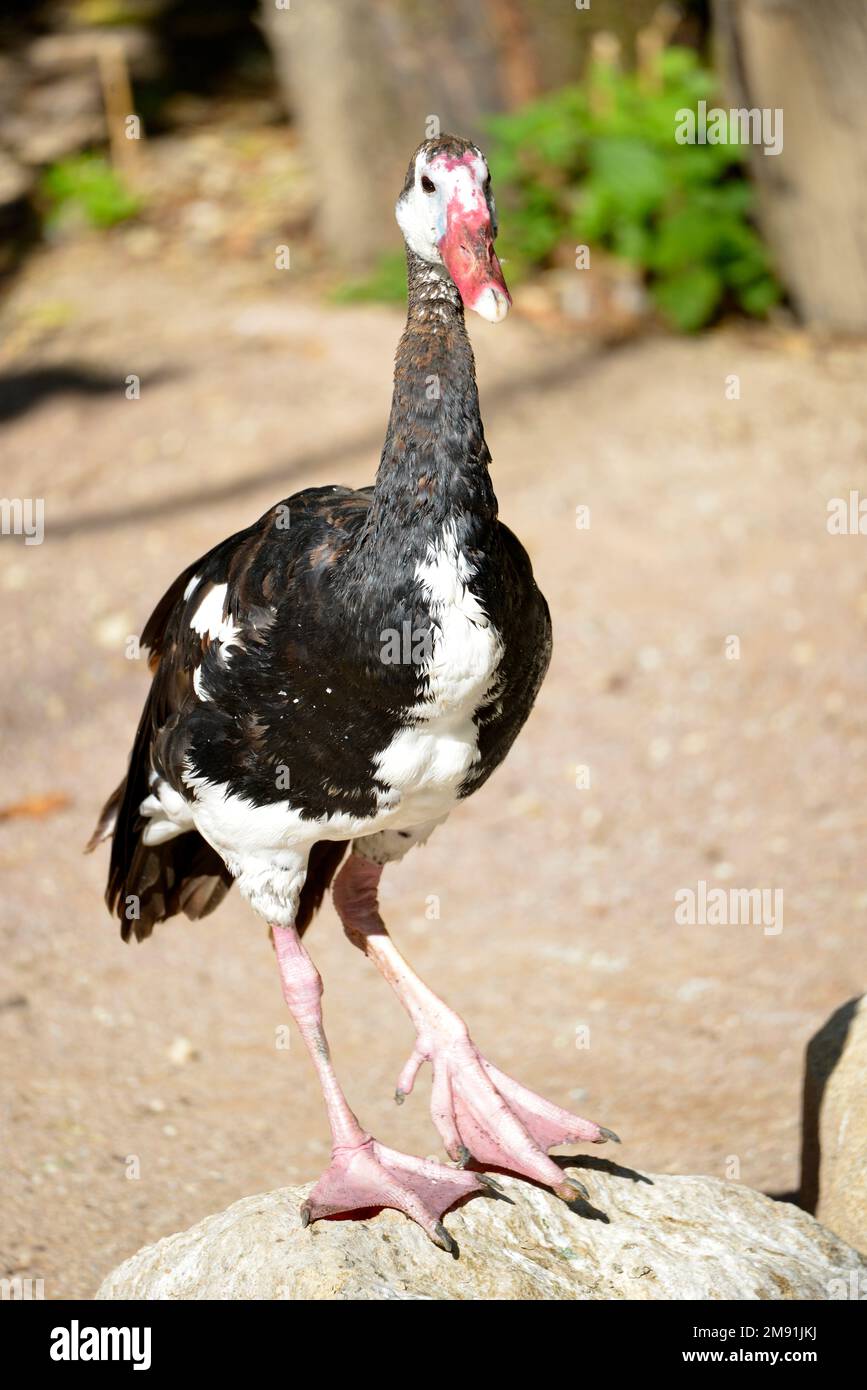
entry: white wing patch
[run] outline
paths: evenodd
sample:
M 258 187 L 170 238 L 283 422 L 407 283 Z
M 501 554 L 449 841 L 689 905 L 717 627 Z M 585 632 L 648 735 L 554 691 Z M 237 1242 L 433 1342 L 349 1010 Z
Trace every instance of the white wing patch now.
M 211 701 L 212 697 L 207 691 L 204 686 L 201 668 L 201 665 L 193 671 L 193 686 L 196 696 L 202 701 Z
M 231 619 L 226 617 L 224 611 L 228 586 L 224 583 L 210 588 L 196 610 L 190 621 L 190 627 L 200 635 L 207 636 L 212 640 L 218 640 L 225 646 L 229 646 L 236 641 L 239 630 L 237 626 Z
M 196 827 L 191 804 L 153 771 L 150 776 L 151 794 L 140 803 L 139 812 L 147 821 L 142 837 L 144 844 L 156 846 Z M 211 585 L 190 619 L 190 628 L 201 636 L 220 643 L 220 658 L 225 661 L 230 660 L 231 648 L 238 645 L 239 628 L 224 612 L 228 585 Z M 209 702 L 212 698 L 204 686 L 201 665 L 193 671 L 193 687 L 198 699 Z M 200 581 L 200 576 L 193 576 L 185 588 L 184 599 L 190 599 Z
M 476 570 L 458 548 L 454 528 L 448 525 L 416 570 L 430 608 L 434 629 L 432 652 L 425 669 L 428 689 L 424 699 L 407 712 L 407 724 L 377 757 L 377 808 L 369 818 L 339 812 L 314 822 L 292 806 L 289 800 L 259 806 L 186 770 L 184 777 L 189 800 L 153 776 L 151 792 L 140 808 L 150 821 L 143 835 L 147 844 L 157 844 L 194 827 L 221 855 L 254 909 L 270 922 L 288 926 L 294 919 L 310 847 L 318 840 L 370 839 L 371 854 L 385 859 L 400 857 L 413 842 L 426 836 L 455 806 L 463 780 L 479 758 L 476 712 L 495 689 L 503 648 L 502 639 L 469 586 Z M 211 588 L 192 617 L 191 628 L 227 645 L 236 640 L 236 627 L 224 614 L 226 585 Z M 198 680 L 195 687 L 200 698 L 209 698 Z M 396 832 L 414 830 L 409 838 Z
M 238 645 L 239 628 L 225 613 L 225 604 L 228 587 L 226 583 L 210 587 L 190 620 L 190 628 L 200 635 L 220 643 L 220 657 L 225 663 L 230 660 L 231 648 Z M 193 687 L 198 698 L 203 701 L 210 701 L 212 697 L 205 688 L 200 666 L 193 673 Z M 193 579 L 187 587 L 190 596 L 199 580 Z
M 184 832 L 195 828 L 191 807 L 185 798 L 178 793 L 152 770 L 149 780 L 151 787 L 150 795 L 140 804 L 140 814 L 149 821 L 141 835 L 145 845 L 155 846 L 163 843 Z

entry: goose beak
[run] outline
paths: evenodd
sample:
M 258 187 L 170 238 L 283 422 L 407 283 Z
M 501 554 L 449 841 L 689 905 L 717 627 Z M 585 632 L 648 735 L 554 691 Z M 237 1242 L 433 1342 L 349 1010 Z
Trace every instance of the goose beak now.
M 507 316 L 512 302 L 493 243 L 491 222 L 487 207 L 466 211 L 457 199 L 448 209 L 446 232 L 438 244 L 443 261 L 460 293 L 464 305 L 491 323 L 499 323 Z

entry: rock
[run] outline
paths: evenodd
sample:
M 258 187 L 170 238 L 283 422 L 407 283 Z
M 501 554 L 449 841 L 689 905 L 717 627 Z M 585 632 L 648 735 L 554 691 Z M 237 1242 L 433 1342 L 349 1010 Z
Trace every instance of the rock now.
M 512 1202 L 477 1197 L 447 1215 L 445 1224 L 460 1246 L 460 1259 L 450 1259 L 402 1214 L 386 1211 L 364 1220 L 322 1221 L 302 1230 L 298 1209 L 310 1188 L 287 1188 L 247 1198 L 188 1229 L 141 1250 L 107 1277 L 97 1294 L 98 1299 L 510 1300 L 843 1299 L 867 1277 L 867 1262 L 802 1210 L 772 1200 L 745 1187 L 707 1177 L 647 1176 L 596 1158 L 586 1158 L 576 1170 L 591 1190 L 591 1205 L 580 1200 L 568 1207 L 548 1192 L 507 1177 L 501 1183 Z
M 867 995 L 850 1001 L 835 1012 L 811 1040 L 807 1047 L 804 1088 L 801 1205 L 853 1246 L 867 1254 L 867 1092 L 864 1081 L 867 1070 Z

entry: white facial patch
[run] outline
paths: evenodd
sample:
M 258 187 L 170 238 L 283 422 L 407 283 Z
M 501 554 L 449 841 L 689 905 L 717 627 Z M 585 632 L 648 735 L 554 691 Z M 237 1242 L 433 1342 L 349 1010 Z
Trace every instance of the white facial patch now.
M 423 149 L 416 158 L 413 188 L 401 197 L 396 204 L 396 218 L 407 243 L 414 252 L 424 260 L 434 264 L 443 264 L 438 244 L 446 233 L 448 208 L 456 204 L 463 213 L 481 212 L 486 206 L 485 184 L 488 178 L 487 164 L 479 152 L 471 153 L 468 163 L 457 163 L 442 155 L 429 160 Z M 426 192 L 420 184 L 425 175 L 435 184 L 435 192 Z
M 449 162 L 442 156 L 434 158 L 428 167 L 428 175 L 436 184 L 438 188 L 442 187 L 446 195 L 445 199 L 447 207 L 455 198 L 464 212 L 468 213 L 482 210 L 486 204 L 484 186 L 488 176 L 487 166 L 482 157 L 473 155 L 470 164 L 464 163 L 449 166 Z

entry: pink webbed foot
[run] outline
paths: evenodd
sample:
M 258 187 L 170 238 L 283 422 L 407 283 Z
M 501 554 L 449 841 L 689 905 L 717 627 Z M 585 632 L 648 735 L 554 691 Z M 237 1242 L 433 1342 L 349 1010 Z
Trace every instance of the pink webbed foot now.
M 446 1037 L 421 1038 L 399 1079 L 396 1095 L 399 1104 L 409 1092 L 422 1062 L 430 1059 L 433 1069 L 431 1114 L 451 1159 L 463 1165 L 473 1159 L 482 1167 L 498 1167 L 545 1184 L 568 1202 L 577 1194 L 587 1197 L 586 1189 L 576 1179 L 565 1177 L 561 1168 L 547 1153 L 556 1145 L 584 1142 L 599 1144 L 620 1139 L 611 1131 L 550 1103 L 486 1061 L 461 1025 L 461 1029 L 448 1028 Z
M 434 1161 L 413 1157 L 390 1149 L 368 1136 L 359 1146 L 352 1148 L 335 1148 L 328 1168 L 318 1181 L 301 1210 L 303 1226 L 327 1216 L 368 1208 L 390 1207 L 403 1212 L 422 1227 L 436 1245 L 454 1254 L 457 1247 L 441 1222 L 442 1215 L 459 1199 L 473 1193 L 489 1192 L 492 1185 L 484 1176 L 447 1167 Z

